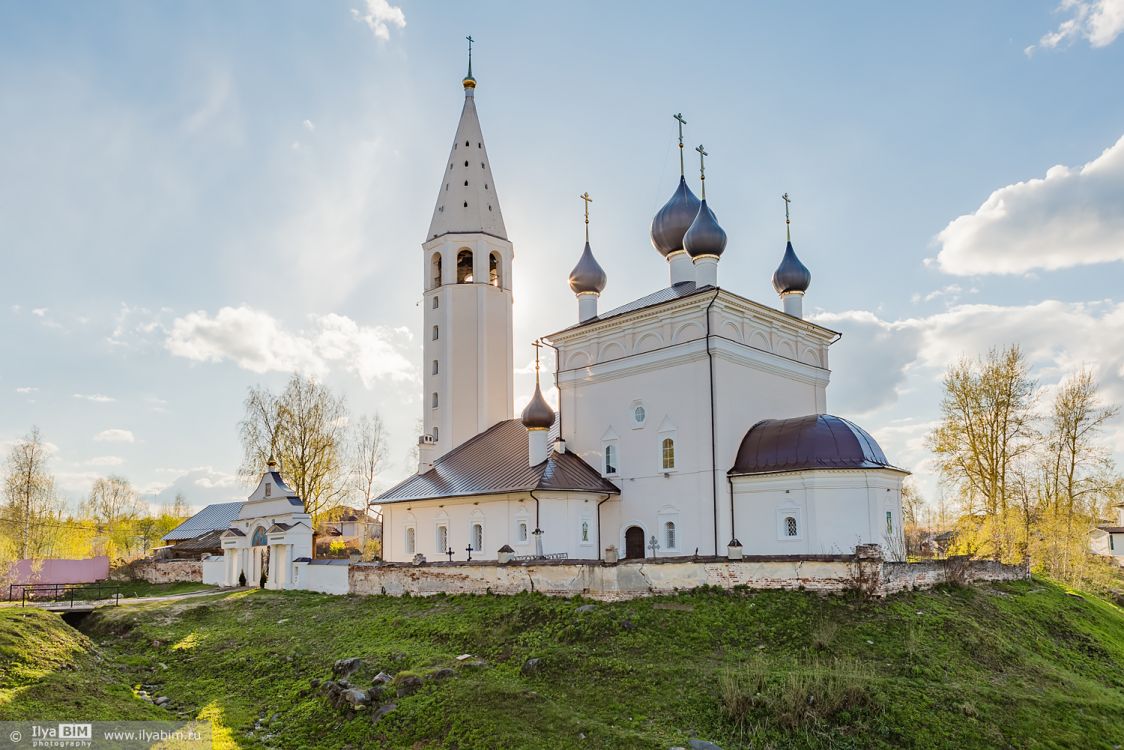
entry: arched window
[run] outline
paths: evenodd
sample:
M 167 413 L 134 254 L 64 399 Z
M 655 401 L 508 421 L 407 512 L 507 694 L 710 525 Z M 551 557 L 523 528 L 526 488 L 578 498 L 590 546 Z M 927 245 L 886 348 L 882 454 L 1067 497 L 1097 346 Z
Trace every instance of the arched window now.
M 434 426 L 432 434 L 433 435 L 434 443 L 438 441 L 439 434 L 438 427 Z
M 581 542 L 584 544 L 589 543 L 590 539 L 590 526 L 589 521 L 583 520 L 581 524 Z
M 604 473 L 607 475 L 612 475 L 617 473 L 617 465 L 616 446 L 613 444 L 608 444 L 605 446 L 604 459 Z
M 501 273 L 502 265 L 500 257 L 497 252 L 491 252 L 489 259 L 489 282 L 492 286 L 499 287 L 503 286 Z
M 441 524 L 436 527 L 436 543 L 439 553 L 445 553 L 449 547 L 448 526 L 445 524 Z
M 661 465 L 663 470 L 671 470 L 675 468 L 675 442 L 673 438 L 668 437 L 661 440 Z
M 432 374 L 435 375 L 439 374 L 439 362 L 436 358 L 432 362 Z
M 473 523 L 471 528 L 472 534 L 472 539 L 471 543 L 474 550 L 479 551 L 483 549 L 483 525 L 480 523 Z
M 437 408 L 439 404 L 439 398 L 437 392 L 433 392 L 431 398 L 431 404 L 432 408 Z
M 457 283 L 473 283 L 473 254 L 471 250 L 467 249 L 462 249 L 458 252 L 457 259 Z
M 432 339 L 436 341 L 439 339 L 439 328 L 437 325 L 433 325 L 432 330 Z
M 517 540 L 521 543 L 526 543 L 528 540 L 528 526 L 526 521 L 520 521 L 518 525 L 517 536 Z
M 411 555 L 415 554 L 416 550 L 416 532 L 414 527 L 407 527 L 405 530 L 405 550 L 406 554 Z
M 798 527 L 796 518 L 792 516 L 788 516 L 784 518 L 785 532 L 786 536 L 791 537 L 796 537 L 798 534 Z
M 442 259 L 440 253 L 434 253 L 431 260 L 431 281 L 430 288 L 436 288 L 440 286 L 442 282 Z
M 664 524 L 665 541 L 665 548 L 671 550 L 676 549 L 677 545 L 676 530 L 676 523 L 669 521 Z

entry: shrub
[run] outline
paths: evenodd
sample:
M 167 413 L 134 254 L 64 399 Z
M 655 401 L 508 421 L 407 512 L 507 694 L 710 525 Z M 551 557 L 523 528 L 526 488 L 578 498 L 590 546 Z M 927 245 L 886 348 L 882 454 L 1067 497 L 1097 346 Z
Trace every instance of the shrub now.
M 783 670 L 771 670 L 763 659 L 757 659 L 739 672 L 728 671 L 721 676 L 719 685 L 722 711 L 740 733 L 747 733 L 754 719 L 780 730 L 819 727 L 823 724 L 856 718 L 859 714 L 871 712 L 877 708 L 869 685 L 873 674 L 859 662 L 839 659 L 815 660 Z

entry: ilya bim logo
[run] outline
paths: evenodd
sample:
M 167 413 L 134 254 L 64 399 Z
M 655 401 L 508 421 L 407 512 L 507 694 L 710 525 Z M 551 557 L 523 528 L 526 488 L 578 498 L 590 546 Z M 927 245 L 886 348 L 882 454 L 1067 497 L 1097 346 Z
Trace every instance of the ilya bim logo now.
M 174 747 L 178 750 L 212 750 L 211 722 L 203 721 L 180 722 L 156 721 L 125 722 L 113 721 L 73 722 L 28 722 L 0 721 L 0 750 L 7 748 L 81 748 L 88 750 L 150 750 L 154 745 Z

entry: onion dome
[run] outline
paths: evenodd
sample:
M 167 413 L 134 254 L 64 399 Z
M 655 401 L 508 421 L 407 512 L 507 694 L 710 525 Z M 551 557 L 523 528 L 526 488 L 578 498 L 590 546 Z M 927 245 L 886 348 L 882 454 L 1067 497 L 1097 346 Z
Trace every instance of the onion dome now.
M 811 279 L 811 274 L 807 267 L 799 260 L 794 251 L 792 244 L 788 242 L 781 262 L 772 277 L 772 284 L 777 293 L 781 295 L 792 293 L 803 293 L 808 289 Z
M 734 475 L 825 469 L 888 469 L 900 471 L 890 463 L 875 439 L 867 431 L 849 421 L 833 415 L 819 414 L 786 419 L 769 419 L 758 422 L 746 434 L 739 448 L 734 465 L 729 474 Z
M 587 240 L 582 254 L 577 264 L 569 274 L 569 286 L 575 294 L 590 293 L 601 293 L 605 287 L 608 279 L 605 272 L 593 256 L 589 242 Z
M 725 248 L 728 236 L 718 223 L 715 215 L 704 198 L 700 203 L 697 214 L 683 238 L 683 246 L 692 258 L 709 255 L 714 256 L 721 256 Z
M 650 235 L 653 246 L 665 257 L 674 252 L 684 249 L 684 236 L 698 213 L 700 202 L 681 175 L 680 183 L 673 195 L 655 216 L 652 223 Z
M 555 412 L 543 397 L 540 386 L 536 383 L 535 393 L 521 415 L 522 424 L 529 430 L 548 430 L 555 422 Z

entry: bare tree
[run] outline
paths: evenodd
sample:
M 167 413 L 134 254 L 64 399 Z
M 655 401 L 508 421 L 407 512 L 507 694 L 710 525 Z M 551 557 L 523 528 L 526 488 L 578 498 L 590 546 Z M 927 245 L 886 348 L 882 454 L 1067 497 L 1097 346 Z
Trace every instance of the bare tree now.
M 43 555 L 52 542 L 58 526 L 53 522 L 53 514 L 62 507 L 56 494 L 54 480 L 48 469 L 48 452 L 37 427 L 32 427 L 31 432 L 13 446 L 8 456 L 3 488 L 5 501 L 1 523 L 15 534 L 14 548 L 19 559 L 28 559 Z
M 142 514 L 142 506 L 138 495 L 128 480 L 120 475 L 98 478 L 91 489 L 88 499 L 83 503 L 82 510 L 84 514 L 99 524 L 108 528 L 114 527 L 124 521 L 132 521 Z
M 370 509 L 376 482 L 381 473 L 388 449 L 384 426 L 380 416 L 376 414 L 372 416 L 363 415 L 355 426 L 353 435 L 352 478 L 354 490 L 363 507 Z
M 1035 435 L 1032 412 L 1035 384 L 1029 377 L 1028 366 L 1019 348 L 1012 346 L 1002 351 L 992 349 L 986 358 L 975 362 L 965 359 L 950 368 L 944 380 L 945 396 L 941 403 L 942 421 L 929 437 L 930 446 L 937 456 L 942 479 L 956 487 L 970 512 L 980 512 L 990 530 L 992 556 L 998 561 L 1011 552 L 1008 525 L 1008 510 L 1012 497 L 1013 467 L 1018 459 L 1033 449 Z
M 245 414 L 240 426 L 243 449 L 242 475 L 249 482 L 257 480 L 271 456 L 279 462 L 283 478 L 304 502 L 305 511 L 314 516 L 341 503 L 349 491 L 346 462 L 347 410 L 344 399 L 310 377 L 295 373 L 279 396 L 262 387 L 251 388 L 245 402 Z

